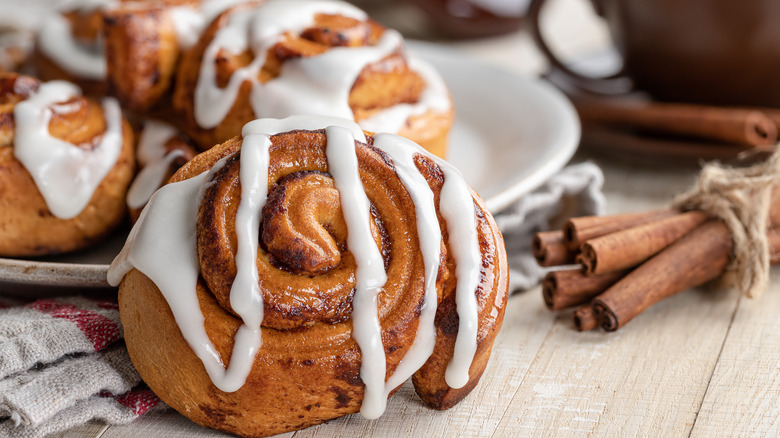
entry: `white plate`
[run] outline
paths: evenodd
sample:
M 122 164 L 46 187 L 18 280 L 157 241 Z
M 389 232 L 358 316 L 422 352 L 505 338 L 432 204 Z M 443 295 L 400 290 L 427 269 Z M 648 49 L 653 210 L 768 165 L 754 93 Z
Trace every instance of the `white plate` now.
M 580 135 L 580 126 L 574 107 L 557 89 L 543 81 L 522 76 L 470 59 L 458 52 L 428 43 L 413 42 L 409 44 L 412 53 L 431 62 L 440 72 L 449 86 L 456 104 L 456 121 L 451 133 L 448 159 L 460 169 L 467 180 L 481 195 L 492 212 L 498 212 L 539 185 L 564 166 L 576 150 Z M 3 293 L 58 292 L 70 288 L 107 288 L 106 273 L 108 264 L 121 247 L 127 230 L 123 230 L 102 245 L 84 252 L 32 261 L 0 258 L 0 289 Z
M 432 63 L 445 79 L 455 100 L 456 120 L 450 136 L 448 160 L 460 169 L 471 186 L 482 196 L 491 212 L 499 212 L 523 195 L 535 189 L 564 166 L 575 152 L 580 138 L 580 125 L 576 111 L 568 99 L 552 85 L 542 80 L 526 77 L 470 59 L 461 53 L 429 43 L 413 42 L 409 44 L 412 53 Z

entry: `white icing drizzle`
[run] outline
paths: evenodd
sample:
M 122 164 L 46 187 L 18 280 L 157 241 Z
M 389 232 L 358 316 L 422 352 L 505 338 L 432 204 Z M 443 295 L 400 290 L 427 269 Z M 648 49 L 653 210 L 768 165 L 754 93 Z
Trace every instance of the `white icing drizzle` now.
M 220 356 L 206 332 L 196 290 L 199 272 L 196 238 L 198 208 L 204 187 L 211 180 L 210 176 L 222 165 L 217 165 L 209 172 L 205 172 L 193 178 L 164 186 L 155 193 L 132 230 L 122 250 L 112 263 L 108 272 L 108 283 L 116 286 L 133 267 L 142 272 L 154 282 L 167 302 L 184 338 L 203 364 L 205 369 L 215 386 L 223 391 L 230 392 L 238 390 L 244 383 L 251 369 L 255 353 L 259 345 L 259 337 L 251 337 L 251 330 L 244 325 L 237 331 L 229 368 L 225 368 Z
M 247 1 L 248 0 L 203 0 L 197 9 L 190 6 L 183 6 L 171 8 L 170 11 L 172 18 L 179 45 L 184 49 L 190 48 L 196 44 L 205 28 L 221 13 L 231 7 Z
M 265 62 L 268 49 L 290 33 L 298 33 L 313 24 L 317 13 L 338 14 L 360 20 L 366 20 L 366 14 L 353 6 L 340 2 L 301 0 L 271 0 L 249 11 L 237 13 L 230 17 L 226 26 L 219 30 L 205 51 L 195 92 L 195 120 L 203 128 L 210 129 L 220 124 L 233 106 L 242 83 L 248 80 L 251 84 L 250 104 L 256 117 L 284 117 L 294 114 L 316 114 L 355 119 L 348 104 L 349 94 L 357 78 L 366 65 L 380 61 L 402 46 L 403 40 L 398 32 L 386 29 L 376 46 L 356 47 L 335 47 L 320 55 L 287 60 L 283 65 L 279 76 L 265 83 L 259 81 L 258 74 Z M 424 62 L 412 59 L 409 66 L 421 75 L 427 87 L 416 104 L 400 104 L 384 110 L 361 122 L 361 126 L 375 132 L 398 132 L 409 118 L 431 110 L 447 112 L 451 104 L 446 86 L 436 71 Z M 233 73 L 225 87 L 217 86 L 215 58 L 222 49 L 239 54 L 251 48 L 255 58 L 249 65 Z
M 107 70 L 105 55 L 103 51 L 102 43 L 97 43 L 91 47 L 77 41 L 73 35 L 70 22 L 63 16 L 59 14 L 52 14 L 45 19 L 40 29 L 39 40 L 39 47 L 46 56 L 66 71 L 80 78 L 95 80 L 101 80 L 106 78 Z
M 166 175 L 175 159 L 184 155 L 183 151 L 176 149 L 168 152 L 164 146 L 169 140 L 177 135 L 177 130 L 172 125 L 159 121 L 150 119 L 145 122 L 138 144 L 137 155 L 138 162 L 142 169 L 134 179 L 127 193 L 126 202 L 129 208 L 140 208 L 148 202 L 154 192 L 162 186 Z
M 366 419 L 376 419 L 383 413 L 387 399 L 384 389 L 386 362 L 377 307 L 377 295 L 387 280 L 383 258 L 373 238 L 370 225 L 370 204 L 360 179 L 354 139 L 349 130 L 336 126 L 330 126 L 326 128 L 327 140 L 326 153 L 328 161 L 328 169 L 339 192 L 345 221 L 348 229 L 347 247 L 354 256 L 357 264 L 355 276 L 356 282 L 353 304 L 352 321 L 353 327 L 352 336 L 360 348 L 362 357 L 360 375 L 365 385 L 365 392 L 360 412 Z
M 99 184 L 117 162 L 122 146 L 122 115 L 118 103 L 113 98 L 104 98 L 102 102 L 106 124 L 106 129 L 99 143 L 93 149 L 84 149 L 52 136 L 49 132 L 49 124 L 56 104 L 64 102 L 80 94 L 78 87 L 65 81 L 51 81 L 40 86 L 37 92 L 28 99 L 17 104 L 13 111 L 16 127 L 14 142 L 14 155 L 24 166 L 31 175 L 52 214 L 63 219 L 69 219 L 75 217 L 86 207 Z
M 412 345 L 394 372 L 388 379 L 385 385 L 385 399 L 391 391 L 403 383 L 421 368 L 434 351 L 436 334 L 434 323 L 437 306 L 437 295 L 436 282 L 440 264 L 441 248 L 441 231 L 436 213 L 433 194 L 427 182 L 415 165 L 413 158 L 415 153 L 419 153 L 422 148 L 407 139 L 391 134 L 376 134 L 374 138 L 374 145 L 388 154 L 393 160 L 396 172 L 412 198 L 416 210 L 418 237 L 424 265 L 424 298 L 416 334 Z
M 144 166 L 134 179 L 127 192 L 126 201 L 128 207 L 134 209 L 143 207 L 149 200 L 155 191 L 161 187 L 165 182 L 164 180 L 170 169 L 173 162 L 178 158 L 184 156 L 184 152 L 180 150 L 176 149 L 165 155 L 162 158 Z
M 459 319 L 459 327 L 452 358 L 446 370 L 445 381 L 451 388 L 462 388 L 469 380 L 469 370 L 477 348 L 478 312 L 475 292 L 478 285 L 482 262 L 477 233 L 474 202 L 469 187 L 458 170 L 440 159 L 435 159 L 445 176 L 445 182 L 440 193 L 440 211 L 447 224 L 449 236 L 453 236 L 449 241 L 449 248 L 456 262 L 455 274 L 457 279 L 456 292 L 456 306 Z
M 237 272 L 230 291 L 230 303 L 235 312 L 241 317 L 247 330 L 246 335 L 257 339 L 257 346 L 243 359 L 249 361 L 250 368 L 257 350 L 262 344 L 260 328 L 263 317 L 263 299 L 259 284 L 260 280 L 256 262 L 258 247 L 261 212 L 267 197 L 270 138 L 264 134 L 252 134 L 243 138 L 240 154 L 240 170 L 239 177 L 241 189 L 241 197 L 236 215 L 235 227 L 237 238 L 237 249 L 235 259 Z
M 138 141 L 137 157 L 139 165 L 143 166 L 147 166 L 162 159 L 166 155 L 167 151 L 165 145 L 170 139 L 176 137 L 178 133 L 177 129 L 170 124 L 157 120 L 149 119 L 144 122 L 143 130 Z
M 439 240 L 440 232 L 430 190 L 413 161 L 414 154 L 421 154 L 436 162 L 444 174 L 445 178 L 440 197 L 440 211 L 448 226 L 449 236 L 458 236 L 449 240 L 450 250 L 456 261 L 456 306 L 459 318 L 459 329 L 456 339 L 454 353 L 445 373 L 446 383 L 453 388 L 462 388 L 469 380 L 469 370 L 477 348 L 478 311 L 475 292 L 478 285 L 481 265 L 481 257 L 476 226 L 475 209 L 470 189 L 459 171 L 447 162 L 431 154 L 411 141 L 395 135 L 377 134 L 374 138 L 374 145 L 390 155 L 396 166 L 396 171 L 414 200 L 417 216 L 421 250 L 425 261 L 426 279 L 426 301 L 413 345 L 394 374 L 402 373 L 411 375 L 422 366 L 430 355 L 428 344 L 436 341 L 428 338 L 429 334 L 422 331 L 430 330 L 435 337 L 435 306 L 431 315 L 426 313 L 427 302 L 436 300 L 435 284 L 439 263 Z M 394 376 L 388 382 L 386 389 L 387 393 L 405 381 Z M 415 369 L 405 367 L 406 360 L 419 365 Z M 423 199 L 428 197 L 430 192 L 431 202 Z M 418 180 L 412 184 L 411 178 Z
M 461 323 L 454 356 L 448 368 L 447 383 L 454 388 L 461 381 L 464 368 L 466 379 L 476 346 L 476 289 L 481 262 L 475 224 L 475 212 L 470 190 L 456 170 L 409 141 L 392 135 L 378 135 L 373 139 L 376 146 L 384 149 L 394 160 L 397 172 L 415 204 L 418 231 L 425 269 L 425 296 L 416 338 L 394 373 L 385 384 L 386 362 L 377 307 L 377 295 L 387 280 L 383 259 L 371 234 L 369 202 L 360 180 L 354 140 L 367 140 L 359 126 L 347 120 L 326 117 L 294 116 L 282 120 L 262 119 L 248 123 L 243 130 L 240 177 L 242 195 L 236 220 L 239 247 L 236 262 L 239 271 L 230 298 L 233 309 L 242 316 L 244 324 L 237 334 L 230 365 L 226 371 L 205 331 L 195 291 L 199 270 L 195 237 L 198 207 L 204 186 L 211 180 L 205 173 L 189 180 L 165 186 L 155 194 L 133 229 L 124 248 L 109 268 L 109 282 L 116 286 L 133 266 L 149 277 L 158 287 L 169 304 L 185 338 L 203 363 L 214 384 L 224 391 L 235 391 L 243 385 L 261 342 L 259 324 L 262 319 L 262 297 L 259 292 L 255 262 L 259 229 L 259 213 L 266 198 L 269 136 L 294 129 L 313 130 L 325 128 L 327 139 L 326 153 L 330 172 L 339 191 L 348 232 L 347 245 L 357 261 L 356 288 L 353 300 L 352 335 L 362 352 L 361 378 L 366 386 L 361 414 L 368 419 L 380 417 L 385 408 L 388 394 L 421 367 L 432 353 L 435 342 L 436 282 L 439 266 L 441 236 L 432 192 L 414 164 L 413 157 L 417 152 L 435 160 L 446 176 L 441 196 L 442 213 L 453 236 L 450 246 L 457 265 L 457 308 Z M 224 159 L 209 172 L 222 166 Z

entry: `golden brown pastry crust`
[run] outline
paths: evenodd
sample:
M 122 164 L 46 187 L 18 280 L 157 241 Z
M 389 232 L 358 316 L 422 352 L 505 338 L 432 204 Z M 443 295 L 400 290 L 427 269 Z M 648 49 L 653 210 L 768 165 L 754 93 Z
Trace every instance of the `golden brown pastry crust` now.
M 116 96 L 125 108 L 138 112 L 147 112 L 170 98 L 170 92 L 180 50 L 170 10 L 165 2 L 161 4 L 146 2 L 128 7 L 120 6 L 104 11 L 104 26 L 108 89 L 112 95 Z
M 101 182 L 88 204 L 80 214 L 71 219 L 61 219 L 52 215 L 30 174 L 14 156 L 13 147 L 14 125 L 13 108 L 17 102 L 29 96 L 38 86 L 39 82 L 31 77 L 0 73 L 0 256 L 35 256 L 67 252 L 83 248 L 101 239 L 123 221 L 125 211 L 125 195 L 134 171 L 135 164 L 132 131 L 127 121 L 123 120 L 123 145 L 118 161 Z M 105 121 L 101 105 L 85 98 L 74 98 L 69 102 L 74 109 L 68 113 L 55 113 L 49 126 L 52 136 L 86 147 L 91 146 L 105 130 Z
M 118 297 L 128 351 L 141 376 L 161 399 L 197 423 L 243 436 L 266 436 L 299 429 L 359 411 L 365 389 L 360 378 L 360 350 L 351 336 L 351 322 L 327 299 L 343 300 L 351 309 L 351 293 L 354 283 L 354 260 L 341 246 L 340 211 L 321 211 L 328 202 L 304 201 L 306 194 L 273 194 L 277 191 L 312 190 L 316 198 L 329 196 L 324 132 L 295 131 L 272 137 L 269 183 L 271 196 L 263 212 L 263 234 L 270 227 L 258 253 L 266 315 L 262 331 L 262 345 L 245 386 L 233 393 L 218 391 L 184 339 L 167 304 L 154 283 L 135 269 L 122 280 Z M 362 179 L 374 211 L 374 236 L 383 249 L 389 281 L 377 297 L 389 376 L 409 348 L 416 332 L 423 293 L 423 262 L 418 247 L 414 205 L 384 154 L 371 146 L 357 146 Z M 446 255 L 448 235 L 442 219 L 444 259 L 437 281 L 440 305 L 436 315 L 437 351 L 413 379 L 419 393 L 430 406 L 441 410 L 452 406 L 472 391 L 484 370 L 496 335 L 502 323 L 508 284 L 506 256 L 500 232 L 479 197 L 474 193 L 480 245 L 484 261 L 476 294 L 479 307 L 478 350 L 470 370 L 470 380 L 463 389 L 451 389 L 444 382 L 444 371 L 452 355 L 458 326 L 454 303 L 454 261 Z M 204 272 L 198 283 L 197 291 L 207 333 L 226 363 L 233 348 L 233 338 L 240 324 L 222 290 L 229 285 L 235 272 L 233 224 L 239 190 L 235 182 L 240 140 L 236 138 L 199 155 L 173 176 L 171 183 L 191 178 L 212 167 L 221 158 L 228 157 L 200 204 L 198 252 Z M 320 264 L 290 266 L 301 259 L 314 260 L 313 249 L 304 246 L 287 248 L 293 253 L 271 250 L 273 240 L 284 240 L 292 230 L 310 238 L 314 232 L 306 230 L 306 222 L 315 215 L 326 227 L 340 255 L 336 265 L 322 269 Z M 431 161 L 418 155 L 416 162 L 438 199 L 444 175 Z M 304 311 L 320 308 L 334 310 L 324 321 Z M 287 225 L 265 224 L 278 214 L 289 220 Z M 330 262 L 337 258 L 325 255 Z

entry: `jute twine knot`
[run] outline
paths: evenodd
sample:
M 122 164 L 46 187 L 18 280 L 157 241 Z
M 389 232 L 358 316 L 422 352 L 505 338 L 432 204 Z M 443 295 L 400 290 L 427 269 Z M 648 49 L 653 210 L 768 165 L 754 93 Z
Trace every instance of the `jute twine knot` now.
M 770 247 L 767 237 L 767 225 L 773 189 L 780 184 L 780 148 L 777 148 L 770 158 L 760 163 L 746 168 L 734 168 L 715 163 L 706 165 L 702 170 L 698 180 L 692 190 L 677 197 L 672 205 L 684 211 L 699 210 L 722 220 L 730 231 L 733 239 L 733 253 L 727 270 L 734 272 L 733 285 L 741 293 L 751 298 L 758 297 L 767 289 L 769 279 Z

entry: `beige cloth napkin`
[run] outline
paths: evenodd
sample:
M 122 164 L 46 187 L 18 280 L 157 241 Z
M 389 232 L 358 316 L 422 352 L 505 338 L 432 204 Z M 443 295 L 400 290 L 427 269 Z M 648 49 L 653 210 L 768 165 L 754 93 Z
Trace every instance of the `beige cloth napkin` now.
M 26 437 L 35 438 L 62 431 L 91 420 L 101 420 L 111 424 L 127 424 L 150 410 L 164 406 L 152 392 L 142 386 L 141 378 L 133 367 L 122 340 L 122 331 L 116 302 L 94 300 L 81 297 L 42 300 L 22 305 L 0 301 L 0 437 Z
M 538 266 L 531 252 L 532 237 L 536 232 L 554 229 L 560 229 L 563 222 L 570 217 L 603 214 L 606 202 L 602 190 L 604 177 L 600 168 L 592 163 L 586 162 L 566 167 L 538 189 L 522 198 L 504 211 L 494 217 L 503 234 L 508 255 L 510 268 L 510 292 L 524 290 L 536 286 L 549 270 Z

